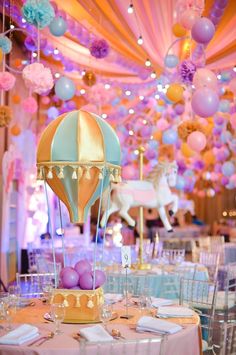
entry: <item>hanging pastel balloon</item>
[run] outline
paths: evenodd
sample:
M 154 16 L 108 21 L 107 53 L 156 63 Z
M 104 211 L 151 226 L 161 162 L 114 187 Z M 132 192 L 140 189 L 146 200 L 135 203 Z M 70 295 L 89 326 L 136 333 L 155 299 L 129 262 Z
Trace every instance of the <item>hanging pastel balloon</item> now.
M 66 77 L 62 76 L 57 81 L 55 85 L 55 92 L 58 98 L 59 98 L 62 100 L 69 100 L 75 95 L 76 87 L 73 81 L 70 79 Z
M 167 68 L 173 68 L 177 66 L 179 61 L 178 57 L 176 55 L 168 54 L 170 55 L 166 55 L 164 59 L 164 63 Z
M 223 163 L 222 167 L 221 171 L 222 169 L 222 174 L 227 177 L 229 177 L 235 173 L 235 168 L 234 164 L 230 161 L 225 161 L 227 162 Z
M 230 102 L 227 100 L 221 100 L 219 104 L 218 112 L 219 111 L 224 113 L 229 112 L 230 108 Z
M 175 112 L 176 112 L 177 115 L 182 115 L 184 113 L 185 107 L 183 103 L 177 102 L 173 107 Z
M 175 187 L 177 190 L 183 190 L 185 186 L 185 179 L 180 175 L 177 176 L 177 181 Z
M 207 141 L 205 136 L 202 132 L 198 131 L 194 131 L 189 135 L 187 139 L 187 143 L 190 148 L 191 149 L 196 152 L 199 152 L 203 150 L 206 146 Z
M 60 37 L 58 36 L 63 36 L 67 30 L 67 24 L 65 20 L 60 16 L 59 17 L 55 17 L 51 22 L 49 26 L 50 33 L 55 36 Z
M 167 129 L 169 130 L 164 131 L 162 136 L 162 140 L 163 144 L 174 144 L 176 143 L 178 139 L 178 135 L 176 131 L 177 130 L 171 129 Z
M 171 101 L 173 102 L 177 102 L 183 100 L 183 97 L 184 89 L 181 85 L 177 83 L 172 83 L 168 88 L 166 93 L 166 97 Z
M 209 117 L 213 115 L 217 112 L 219 104 L 219 100 L 218 96 L 213 90 L 206 88 L 200 88 L 195 91 L 193 95 L 191 103 L 194 113 L 202 117 Z
M 175 23 L 172 28 L 172 30 L 173 34 L 177 37 L 181 37 L 185 36 L 187 31 L 186 30 L 180 23 Z
M 198 13 L 195 11 L 191 9 L 186 9 L 182 14 L 180 18 L 180 22 L 183 27 L 189 30 L 191 30 L 193 26 L 199 17 Z
M 209 89 L 215 90 L 217 87 L 217 78 L 215 74 L 211 71 L 205 68 L 199 68 L 194 75 L 193 80 L 193 85 L 194 85 L 196 89 L 204 87 L 211 88 Z
M 193 39 L 198 43 L 205 44 L 209 42 L 213 37 L 215 32 L 215 28 L 214 24 L 207 18 L 203 17 L 198 19 L 197 19 L 192 28 L 191 33 Z

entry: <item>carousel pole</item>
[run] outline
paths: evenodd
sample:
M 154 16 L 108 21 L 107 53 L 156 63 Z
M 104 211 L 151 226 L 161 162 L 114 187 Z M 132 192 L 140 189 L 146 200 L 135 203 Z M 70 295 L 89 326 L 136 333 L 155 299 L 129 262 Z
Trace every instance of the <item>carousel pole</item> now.
M 149 269 L 150 269 L 150 264 L 144 263 L 143 260 L 143 246 L 144 226 L 144 219 L 143 206 L 140 206 L 139 209 L 139 241 L 140 239 L 139 248 L 139 261 L 138 268 L 142 270 Z M 142 182 L 143 178 L 143 160 L 145 149 L 142 145 L 138 148 L 139 154 L 139 178 Z

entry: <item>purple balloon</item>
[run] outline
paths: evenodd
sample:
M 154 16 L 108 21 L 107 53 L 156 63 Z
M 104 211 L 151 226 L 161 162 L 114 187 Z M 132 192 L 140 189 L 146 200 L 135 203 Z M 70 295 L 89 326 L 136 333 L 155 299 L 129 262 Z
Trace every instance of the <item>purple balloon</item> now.
M 221 184 L 225 186 L 226 185 L 229 183 L 229 178 L 225 176 L 223 176 L 221 180 Z
M 215 7 L 222 8 L 222 9 L 226 7 L 228 3 L 228 0 L 215 0 L 214 8 Z
M 191 31 L 192 37 L 196 42 L 203 44 L 207 43 L 211 40 L 214 35 L 215 31 L 215 27 L 213 23 L 207 18 L 204 17 L 197 19 L 193 26 Z
M 198 115 L 202 117 L 209 117 L 216 113 L 219 105 L 219 100 L 218 96 L 213 90 L 206 88 L 198 88 L 193 95 L 191 104 L 192 106 L 193 111 Z
M 177 103 L 174 107 L 174 109 L 177 115 L 180 115 L 184 113 L 185 108 L 183 104 Z
M 221 19 L 221 17 L 218 17 L 214 15 L 212 15 L 211 14 L 210 19 L 214 25 L 217 25 Z
M 79 276 L 80 276 L 86 272 L 90 272 L 92 271 L 92 267 L 88 260 L 81 260 L 76 263 L 74 268 L 77 272 Z
M 91 290 L 93 287 L 93 278 L 92 273 L 87 271 L 88 272 L 84 272 L 81 276 L 79 281 L 79 285 L 81 289 L 86 290 Z
M 75 269 L 71 268 L 65 268 L 68 270 L 64 270 L 61 277 L 61 281 L 64 288 L 71 288 L 77 286 L 79 281 L 79 276 Z
M 103 285 L 106 281 L 106 277 L 105 273 L 101 270 L 95 270 L 95 288 L 97 288 Z

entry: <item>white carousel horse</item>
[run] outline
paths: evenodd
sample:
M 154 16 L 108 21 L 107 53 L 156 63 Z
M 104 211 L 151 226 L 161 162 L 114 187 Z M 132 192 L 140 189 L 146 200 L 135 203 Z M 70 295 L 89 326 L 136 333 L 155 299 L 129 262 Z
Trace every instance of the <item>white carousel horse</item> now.
M 110 200 L 110 205 L 108 210 L 104 212 L 100 223 L 103 228 L 106 220 L 110 217 L 110 215 L 116 212 L 131 226 L 135 227 L 135 220 L 127 213 L 131 207 L 137 207 L 142 206 L 148 208 L 156 208 L 162 221 L 164 226 L 168 232 L 173 232 L 172 227 L 167 216 L 165 207 L 169 207 L 169 214 L 172 215 L 178 211 L 178 196 L 171 192 L 170 188 L 175 186 L 177 178 L 177 164 L 174 162 L 170 163 L 164 162 L 160 162 L 149 175 L 146 180 L 129 180 L 123 183 L 112 184 L 112 192 Z M 103 205 L 107 198 L 108 188 L 103 195 Z

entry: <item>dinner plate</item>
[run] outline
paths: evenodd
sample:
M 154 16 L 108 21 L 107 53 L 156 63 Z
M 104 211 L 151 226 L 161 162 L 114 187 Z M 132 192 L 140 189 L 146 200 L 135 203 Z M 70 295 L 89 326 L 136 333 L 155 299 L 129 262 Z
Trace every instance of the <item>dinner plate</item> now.
M 84 324 L 101 323 L 103 322 L 99 319 L 91 320 L 85 320 L 71 319 L 67 319 L 69 320 L 65 320 L 61 323 L 70 324 Z M 53 321 L 50 313 L 45 313 L 44 315 L 44 319 L 48 321 Z M 118 314 L 115 312 L 113 312 L 110 321 L 112 321 L 118 318 Z
M 20 307 L 24 307 L 29 306 L 33 303 L 33 299 L 24 297 L 20 297 L 18 305 Z

